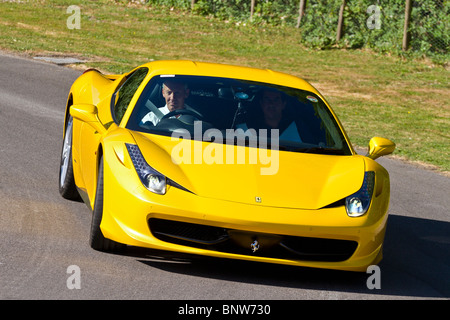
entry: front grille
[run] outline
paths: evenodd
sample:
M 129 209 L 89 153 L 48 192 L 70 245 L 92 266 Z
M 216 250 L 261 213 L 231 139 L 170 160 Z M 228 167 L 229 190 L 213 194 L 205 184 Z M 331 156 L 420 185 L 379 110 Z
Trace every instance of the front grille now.
M 310 261 L 320 261 L 335 262 L 347 260 L 355 252 L 358 242 L 345 240 L 290 236 L 251 232 L 242 230 L 230 229 L 162 219 L 152 218 L 148 222 L 152 234 L 158 239 L 167 242 L 187 246 L 222 252 L 253 256 Z M 257 246 L 257 250 L 253 251 L 251 247 L 252 243 Z
M 161 240 L 166 239 L 172 239 L 172 241 L 167 241 L 176 243 L 181 242 L 192 242 L 205 245 L 211 245 L 219 243 L 227 238 L 227 234 L 225 229 L 203 225 L 180 222 L 153 218 L 149 220 L 150 229 L 155 237 Z

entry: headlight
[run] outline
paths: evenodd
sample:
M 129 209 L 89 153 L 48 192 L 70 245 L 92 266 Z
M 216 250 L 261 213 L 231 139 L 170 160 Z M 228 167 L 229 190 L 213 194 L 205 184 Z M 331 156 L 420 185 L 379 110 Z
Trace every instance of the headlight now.
M 129 153 L 134 166 L 139 177 L 144 186 L 149 190 L 157 194 L 165 194 L 167 182 L 166 181 L 166 177 L 148 165 L 143 156 L 137 145 L 126 144 L 127 149 Z
M 346 198 L 345 202 L 346 204 L 346 208 L 347 214 L 351 217 L 358 217 L 364 215 L 367 211 L 370 205 L 374 188 L 375 176 L 375 172 L 371 171 L 365 173 L 363 184 L 360 190 Z

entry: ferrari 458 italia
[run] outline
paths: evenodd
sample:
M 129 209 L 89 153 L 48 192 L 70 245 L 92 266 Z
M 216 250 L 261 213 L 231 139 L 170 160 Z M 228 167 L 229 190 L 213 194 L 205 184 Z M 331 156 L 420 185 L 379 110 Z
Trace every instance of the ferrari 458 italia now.
M 393 151 L 396 145 L 388 139 L 376 137 L 370 140 L 367 156 L 357 154 L 337 117 L 322 95 L 307 82 L 297 77 L 269 70 L 189 61 L 154 61 L 121 75 L 106 75 L 96 70 L 87 70 L 72 85 L 68 97 L 65 116 L 58 190 L 67 199 L 82 199 L 92 211 L 90 246 L 96 250 L 117 251 L 129 246 L 134 246 L 207 256 L 311 267 L 358 271 L 366 271 L 367 266 L 380 262 L 388 215 L 390 188 L 388 172 L 374 160 Z

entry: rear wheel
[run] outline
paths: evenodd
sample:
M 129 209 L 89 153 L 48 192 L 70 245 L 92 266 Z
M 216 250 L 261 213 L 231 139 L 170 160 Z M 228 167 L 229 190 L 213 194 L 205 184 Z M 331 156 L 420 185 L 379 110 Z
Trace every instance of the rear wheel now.
M 63 144 L 61 152 L 61 158 L 59 176 L 59 191 L 62 197 L 72 200 L 79 200 L 79 195 L 75 183 L 73 172 L 72 151 L 72 132 L 73 118 L 69 116 L 66 127 Z
M 104 192 L 104 173 L 103 156 L 100 160 L 99 170 L 96 193 L 92 218 L 91 224 L 90 237 L 90 245 L 93 249 L 101 251 L 106 251 L 115 252 L 122 251 L 126 246 L 111 240 L 104 237 L 101 231 L 100 226 L 102 219 L 103 212 Z

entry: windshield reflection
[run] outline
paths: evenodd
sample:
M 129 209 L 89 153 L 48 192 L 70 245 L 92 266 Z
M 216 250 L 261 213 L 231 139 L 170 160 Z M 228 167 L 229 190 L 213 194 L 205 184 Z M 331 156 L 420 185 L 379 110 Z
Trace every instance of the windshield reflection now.
M 340 155 L 350 155 L 351 152 L 337 123 L 325 103 L 314 93 L 297 89 L 234 79 L 196 76 L 172 76 L 156 76 L 149 82 L 138 100 L 127 124 L 127 128 L 135 131 L 217 143 L 223 143 L 268 148 L 276 144 L 279 149 L 288 151 Z

